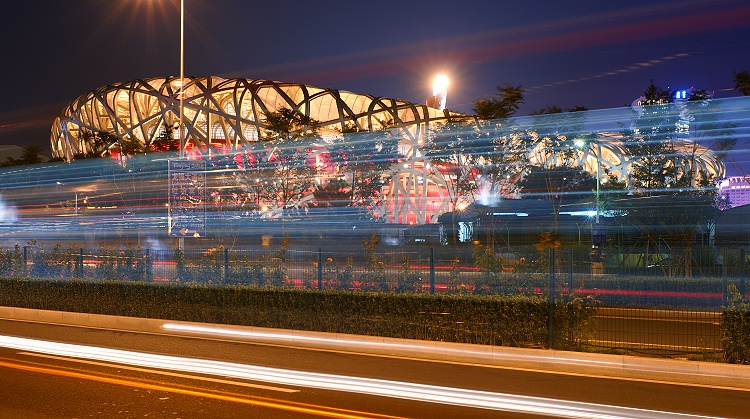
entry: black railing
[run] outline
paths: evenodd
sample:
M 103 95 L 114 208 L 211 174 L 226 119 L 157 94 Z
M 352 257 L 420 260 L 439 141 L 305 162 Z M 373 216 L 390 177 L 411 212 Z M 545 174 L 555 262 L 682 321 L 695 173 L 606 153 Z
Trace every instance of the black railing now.
M 518 295 L 533 295 L 548 299 L 551 304 L 567 302 L 576 297 L 591 297 L 598 309 L 597 324 L 589 345 L 659 353 L 710 352 L 721 350 L 720 337 L 721 312 L 734 289 L 743 298 L 748 298 L 745 249 L 712 249 L 722 257 L 708 264 L 696 259 L 664 269 L 651 266 L 623 266 L 621 256 L 613 257 L 611 253 L 600 259 L 592 258 L 588 249 L 577 246 L 549 250 L 530 256 L 505 249 L 489 253 L 482 249 L 462 249 L 452 252 L 450 247 L 380 247 L 364 251 L 351 251 L 316 249 L 293 249 L 288 247 L 232 249 L 222 247 L 184 250 L 168 249 L 102 248 L 95 250 L 72 247 L 43 248 L 39 246 L 14 247 L 0 252 L 0 275 L 33 278 L 77 278 L 105 280 L 187 283 L 214 286 L 277 287 L 324 290 L 373 291 L 441 294 L 450 293 Z

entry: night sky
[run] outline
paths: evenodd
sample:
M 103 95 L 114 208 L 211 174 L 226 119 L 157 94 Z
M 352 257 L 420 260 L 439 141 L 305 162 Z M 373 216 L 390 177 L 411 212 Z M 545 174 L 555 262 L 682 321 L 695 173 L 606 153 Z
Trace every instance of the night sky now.
M 642 94 L 652 78 L 659 87 L 678 89 L 693 87 L 715 92 L 717 98 L 739 96 L 732 90 L 734 73 L 750 69 L 750 4 L 747 0 L 605 1 L 600 0 L 546 1 L 467 0 L 463 1 L 319 1 L 185 0 L 185 76 L 238 77 L 287 81 L 425 103 L 435 73 L 446 73 L 451 79 L 447 103 L 450 110 L 471 113 L 472 100 L 495 93 L 495 87 L 506 82 L 526 88 L 526 100 L 518 114 L 523 115 L 550 105 L 568 108 L 578 105 L 599 109 L 627 106 Z M 55 116 L 73 99 L 102 85 L 141 78 L 179 75 L 179 0 L 28 0 L 2 14 L 2 100 L 0 104 L 0 144 L 40 144 L 49 155 L 49 129 Z

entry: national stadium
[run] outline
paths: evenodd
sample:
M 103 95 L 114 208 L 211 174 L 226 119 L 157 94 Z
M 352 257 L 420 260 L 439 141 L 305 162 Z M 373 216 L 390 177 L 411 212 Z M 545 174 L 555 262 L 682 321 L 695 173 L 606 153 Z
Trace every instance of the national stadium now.
M 438 215 L 452 210 L 457 201 L 448 187 L 450 171 L 435 169 L 419 148 L 438 127 L 454 121 L 473 121 L 474 117 L 440 108 L 446 99 L 427 101 L 432 106 L 333 89 L 313 87 L 302 84 L 237 78 L 229 79 L 214 77 L 185 77 L 183 87 L 178 77 L 140 79 L 100 87 L 82 95 L 70 103 L 54 121 L 51 131 L 52 156 L 69 161 L 93 150 L 94 146 L 83 133 L 108 132 L 121 139 L 135 139 L 145 146 L 180 121 L 180 94 L 183 101 L 183 129 L 174 132 L 188 158 L 240 152 L 262 139 L 263 132 L 269 129 L 265 114 L 283 109 L 289 109 L 317 121 L 319 128 L 320 148 L 325 148 L 327 140 L 339 138 L 347 128 L 366 133 L 391 129 L 400 139 L 400 158 L 387 175 L 391 180 L 384 185 L 384 207 L 380 209 L 385 220 L 395 223 L 422 224 L 436 222 Z M 594 174 L 600 170 L 627 182 L 633 167 L 639 163 L 637 157 L 629 156 L 623 144 L 623 137 L 615 128 L 622 118 L 604 113 L 590 112 L 599 125 L 595 130 L 595 140 L 575 152 L 575 164 Z M 720 178 L 724 175 L 724 165 L 710 149 L 684 137 L 676 141 L 676 151 L 692 161 L 676 161 L 676 165 L 691 165 L 713 177 Z M 539 136 L 538 143 L 528 148 L 527 155 L 530 164 L 550 164 L 534 160 L 545 147 L 544 137 Z M 534 131 L 540 117 L 514 118 L 513 125 L 527 125 L 526 132 Z M 116 152 L 117 144 L 112 144 L 109 151 Z M 466 201 L 474 201 L 477 197 L 466 197 Z

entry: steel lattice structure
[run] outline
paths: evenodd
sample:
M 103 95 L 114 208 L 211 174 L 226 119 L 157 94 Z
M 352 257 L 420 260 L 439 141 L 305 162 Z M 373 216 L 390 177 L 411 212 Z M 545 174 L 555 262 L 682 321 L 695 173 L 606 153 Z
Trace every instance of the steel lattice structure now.
M 238 151 L 258 140 L 267 127 L 263 113 L 287 108 L 320 122 L 320 136 L 338 136 L 345 127 L 366 131 L 395 129 L 401 138 L 402 161 L 390 173 L 392 181 L 386 189 L 386 202 L 382 215 L 392 222 L 423 224 L 434 221 L 439 214 L 452 210 L 446 180 L 419 152 L 419 146 L 434 127 L 452 120 L 467 119 L 466 115 L 399 100 L 293 83 L 244 79 L 225 79 L 220 77 L 186 78 L 184 89 L 180 89 L 180 77 L 142 79 L 103 86 L 80 96 L 67 106 L 53 124 L 51 131 L 52 156 L 70 161 L 75 155 L 92 152 L 94 145 L 86 141 L 84 133 L 109 132 L 120 138 L 137 139 L 144 147 L 180 119 L 180 94 L 184 94 L 184 132 L 186 149 L 210 150 L 217 149 L 224 153 Z M 587 148 L 577 152 L 576 163 L 591 173 L 596 173 L 597 163 L 625 181 L 637 161 L 628 156 L 620 137 L 611 133 L 598 133 L 598 139 Z M 724 173 L 724 166 L 709 150 L 701 146 L 698 164 L 709 173 L 721 177 Z M 529 160 L 534 163 L 533 149 L 529 153 Z
M 283 108 L 291 109 L 320 122 L 322 136 L 338 135 L 344 126 L 355 127 L 360 130 L 397 129 L 402 138 L 402 149 L 404 160 L 410 163 L 393 174 L 394 183 L 388 194 L 399 197 L 401 205 L 392 209 L 391 220 L 406 219 L 405 213 L 417 214 L 414 221 L 424 223 L 430 219 L 425 200 L 417 198 L 423 192 L 416 186 L 426 184 L 421 179 L 427 179 L 430 185 L 440 181 L 433 173 L 426 173 L 418 155 L 417 147 L 432 125 L 440 124 L 464 115 L 394 99 L 382 98 L 339 90 L 312 87 L 295 83 L 284 83 L 266 80 L 228 79 L 217 77 L 185 78 L 184 95 L 184 130 L 187 141 L 186 148 L 196 147 L 202 150 L 218 146 L 224 151 L 240 150 L 250 143 L 258 140 L 261 132 L 267 128 L 263 116 L 265 111 L 273 112 Z M 149 144 L 167 127 L 179 120 L 180 79 L 176 77 L 143 79 L 100 87 L 75 99 L 53 123 L 51 135 L 52 156 L 71 160 L 75 155 L 90 152 L 94 146 L 84 141 L 84 132 L 109 132 L 120 138 L 136 138 L 143 145 Z
M 449 116 L 457 117 L 461 115 L 395 99 L 381 98 L 338 90 L 313 87 L 295 83 L 284 83 L 265 80 L 225 79 L 218 77 L 185 78 L 184 97 L 184 121 L 188 146 L 204 148 L 218 143 L 229 146 L 231 150 L 241 149 L 244 145 L 258 140 L 260 131 L 265 129 L 263 113 L 284 108 L 291 109 L 320 122 L 323 136 L 339 132 L 344 125 L 355 126 L 361 130 L 378 130 L 385 127 L 401 129 L 406 142 L 415 145 L 432 124 L 445 122 Z M 179 120 L 179 77 L 142 79 L 100 87 L 79 97 L 66 107 L 53 124 L 51 138 L 53 156 L 68 159 L 91 150 L 91 145 L 81 141 L 81 131 L 110 132 L 121 138 L 136 138 L 145 145 L 158 136 L 161 130 Z M 414 150 L 407 150 L 405 156 L 409 157 Z

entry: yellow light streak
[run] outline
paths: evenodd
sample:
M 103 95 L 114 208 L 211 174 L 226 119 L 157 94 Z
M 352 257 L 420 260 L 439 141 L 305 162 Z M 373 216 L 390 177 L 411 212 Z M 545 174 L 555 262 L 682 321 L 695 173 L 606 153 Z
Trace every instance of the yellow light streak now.
M 29 364 L 23 365 L 4 361 L 0 361 L 0 367 L 69 378 L 80 379 L 110 384 L 156 391 L 162 391 L 171 393 L 237 403 L 268 408 L 324 417 L 347 419 L 403 419 L 398 416 L 375 414 L 350 410 L 324 407 L 295 402 L 277 401 L 268 401 L 275 399 L 258 398 L 230 393 L 216 393 L 138 381 L 57 369 Z
M 268 390 L 287 393 L 298 393 L 300 390 L 249 383 L 227 380 L 218 379 L 193 375 L 176 373 L 172 372 L 153 369 L 140 368 L 121 364 L 106 363 L 73 358 L 27 352 L 20 352 L 20 354 L 30 356 L 59 360 L 84 364 L 114 368 L 146 373 L 163 375 L 178 378 L 183 378 L 211 382 L 220 384 L 224 384 L 254 388 L 264 390 Z

